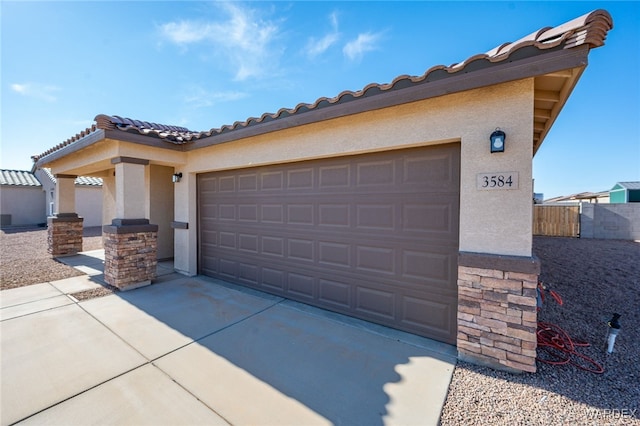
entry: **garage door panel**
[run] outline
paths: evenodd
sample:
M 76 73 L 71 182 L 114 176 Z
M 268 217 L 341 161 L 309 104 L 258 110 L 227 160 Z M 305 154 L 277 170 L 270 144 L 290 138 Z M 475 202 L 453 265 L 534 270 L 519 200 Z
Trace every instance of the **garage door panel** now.
M 200 175 L 198 180 L 198 184 L 200 195 L 217 192 L 217 184 L 218 180 L 216 176 L 210 175 Z
M 232 232 L 228 232 L 222 231 L 219 234 L 219 242 L 218 246 L 221 248 L 226 249 L 235 249 L 236 247 L 236 234 Z
M 238 221 L 243 222 L 258 222 L 258 204 L 242 204 L 238 206 Z
M 237 206 L 234 204 L 220 204 L 218 207 L 219 212 L 218 216 L 219 220 L 228 221 L 237 221 L 236 208 Z
M 223 176 L 219 178 L 218 187 L 218 191 L 221 193 L 226 193 L 235 192 L 236 188 L 236 177 L 227 175 L 228 176 Z
M 284 216 L 285 207 L 281 204 L 262 204 L 261 207 L 261 214 L 260 221 L 265 223 L 278 224 L 282 224 L 284 221 L 285 214 Z
M 356 164 L 356 184 L 358 187 L 375 186 L 379 188 L 382 186 L 386 186 L 393 187 L 396 180 L 396 160 L 375 160 L 373 161 L 364 161 Z
M 347 243 L 324 241 L 318 241 L 318 251 L 319 255 L 317 261 L 320 266 L 328 266 L 351 267 L 351 245 Z
M 315 249 L 315 241 L 308 239 L 288 239 L 287 244 L 288 249 L 287 254 L 290 258 L 308 262 L 314 262 L 316 250 Z
M 258 176 L 255 172 L 253 173 L 245 173 L 238 175 L 238 192 L 249 191 L 256 191 L 258 188 Z
M 325 190 L 336 190 L 336 188 L 346 188 L 350 187 L 351 180 L 350 179 L 350 163 L 338 165 L 324 166 L 318 166 L 319 176 L 319 184 L 318 188 L 320 191 Z
M 286 288 L 287 292 L 297 297 L 298 295 L 298 300 L 304 300 L 304 299 L 311 300 L 315 299 L 314 284 L 315 280 L 313 276 L 290 272 L 286 274 L 287 276 L 288 287 Z M 303 298 L 299 299 L 301 297 Z
M 258 278 L 259 268 L 255 264 L 243 263 L 237 263 L 238 273 L 238 278 L 242 283 L 251 285 L 252 286 L 256 286 L 258 283 Z
M 350 203 L 333 203 L 331 204 L 318 204 L 318 226 L 345 227 L 351 227 L 350 207 Z
M 224 278 L 234 279 L 238 278 L 237 268 L 238 262 L 232 259 L 220 258 L 217 263 L 218 267 L 218 271 Z
M 310 167 L 306 167 L 302 168 L 296 168 L 292 170 L 287 170 L 287 190 L 292 191 L 303 189 L 312 189 L 314 186 L 314 168 Z
M 459 186 L 459 145 L 448 145 L 394 151 L 339 158 L 210 173 L 198 176 L 200 259 L 199 272 L 300 301 L 451 343 L 455 342 L 456 325 Z
M 455 156 L 450 153 L 444 153 L 437 155 L 430 154 L 420 155 L 405 158 L 404 165 L 403 182 L 407 184 L 412 183 L 423 185 L 430 189 L 439 189 L 457 191 L 459 178 L 457 162 Z
M 403 277 L 421 280 L 427 280 L 432 284 L 440 286 L 444 288 L 450 288 L 450 283 L 455 277 L 457 273 L 457 253 L 444 253 L 410 250 L 402 250 L 402 269 L 401 273 Z
M 242 233 L 238 235 L 238 246 L 239 250 L 249 253 L 258 254 L 258 235 L 252 234 L 242 234 Z
M 435 300 L 427 300 L 423 297 L 404 296 L 402 299 L 402 314 L 400 322 L 409 326 L 421 328 L 425 328 L 435 330 L 445 330 L 450 322 L 450 304 Z
M 347 309 L 351 309 L 351 292 L 353 287 L 350 283 L 324 279 L 318 279 L 319 295 L 319 301 Z
M 281 237 L 263 236 L 260 238 L 261 242 L 261 253 L 264 255 L 277 257 L 282 258 L 285 254 L 285 240 Z
M 355 249 L 356 251 L 356 257 L 355 268 L 359 270 L 392 275 L 396 273 L 396 251 L 391 247 L 386 247 L 362 245 L 357 245 Z
M 267 267 L 262 267 L 262 282 L 263 286 L 269 289 L 276 290 L 280 295 L 285 289 L 285 272 L 281 270 L 276 269 Z
M 261 173 L 260 177 L 261 181 L 260 189 L 263 191 L 271 191 L 282 190 L 284 187 L 284 172 L 280 171 L 269 171 Z
M 396 294 L 391 291 L 384 291 L 380 289 L 374 289 L 361 286 L 356 287 L 356 293 L 355 310 L 364 315 L 371 315 L 378 318 L 383 321 L 391 322 L 395 321 L 394 314 L 396 312 L 395 305 Z
M 290 204 L 286 205 L 287 219 L 287 223 L 291 224 L 306 225 L 314 225 L 314 205 L 311 203 L 307 204 Z
M 406 329 L 416 331 L 420 334 L 430 334 L 436 336 L 445 336 L 455 334 L 456 322 L 456 305 L 455 300 L 441 297 L 425 298 L 423 294 L 419 297 L 409 296 L 403 296 L 401 300 L 402 305 L 402 316 L 400 320 L 401 326 Z

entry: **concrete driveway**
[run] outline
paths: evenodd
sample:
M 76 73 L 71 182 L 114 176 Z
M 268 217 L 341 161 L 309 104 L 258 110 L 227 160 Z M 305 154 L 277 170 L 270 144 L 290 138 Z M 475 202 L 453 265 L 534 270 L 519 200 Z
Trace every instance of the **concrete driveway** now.
M 455 364 L 455 347 L 204 277 L 189 278 L 169 273 L 152 286 L 79 302 L 68 294 L 100 284 L 98 278 L 89 275 L 0 292 L 1 311 L 1 424 L 154 424 L 310 425 L 315 424 L 372 425 L 393 424 L 437 425 Z

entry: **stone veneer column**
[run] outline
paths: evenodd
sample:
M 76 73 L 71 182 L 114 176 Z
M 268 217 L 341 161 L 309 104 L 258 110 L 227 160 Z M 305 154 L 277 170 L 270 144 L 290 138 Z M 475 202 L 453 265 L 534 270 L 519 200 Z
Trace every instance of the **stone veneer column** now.
M 539 262 L 536 258 L 461 252 L 458 259 L 458 322 L 457 345 L 459 359 L 477 364 L 485 365 L 498 369 L 517 372 L 536 372 L 536 367 L 537 329 L 536 290 L 540 268 Z
M 75 183 L 76 175 L 56 174 L 55 200 L 54 204 L 55 208 L 54 215 L 47 218 L 48 232 L 48 251 L 53 257 L 70 256 L 82 251 L 83 223 L 83 218 L 79 217 L 75 211 Z
M 55 216 L 47 217 L 47 232 L 48 252 L 54 257 L 72 256 L 82 251 L 83 243 L 83 218 L 74 213 L 59 213 Z
M 158 226 L 150 224 L 147 219 L 113 219 L 112 224 L 103 226 L 103 231 L 105 255 L 105 282 L 122 290 L 128 290 L 148 285 L 156 277 L 157 255 L 157 236 Z
M 148 178 L 146 169 L 149 165 L 149 160 L 129 157 L 117 157 L 110 160 L 115 169 L 115 187 L 111 188 L 115 193 L 115 217 L 110 225 L 103 226 L 103 237 L 105 252 L 105 279 L 107 283 L 123 290 L 127 290 L 147 285 L 155 278 L 157 262 L 157 240 L 158 226 L 149 224 L 147 208 L 149 199 Z

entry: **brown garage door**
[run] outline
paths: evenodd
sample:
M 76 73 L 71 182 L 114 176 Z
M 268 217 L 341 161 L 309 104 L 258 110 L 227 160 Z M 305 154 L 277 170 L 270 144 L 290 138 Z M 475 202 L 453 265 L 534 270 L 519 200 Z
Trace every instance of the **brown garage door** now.
M 455 343 L 456 335 L 460 152 L 459 144 L 443 145 L 202 174 L 198 178 L 200 273 L 349 315 L 450 343 Z

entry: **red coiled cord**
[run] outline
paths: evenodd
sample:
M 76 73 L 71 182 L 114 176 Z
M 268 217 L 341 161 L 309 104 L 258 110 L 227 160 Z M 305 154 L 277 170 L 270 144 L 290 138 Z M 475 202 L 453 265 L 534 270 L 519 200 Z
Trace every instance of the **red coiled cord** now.
M 575 347 L 587 347 L 591 345 L 587 342 L 575 341 L 560 327 L 554 324 L 538 321 L 537 326 L 537 342 L 538 348 L 547 356 L 542 358 L 539 350 L 536 360 L 549 364 L 556 365 L 571 364 L 583 370 L 599 374 L 604 372 L 603 367 L 591 358 L 576 351 Z M 564 305 L 561 297 L 551 289 L 549 292 L 559 305 Z M 538 285 L 542 301 L 544 301 L 544 288 L 541 282 Z

